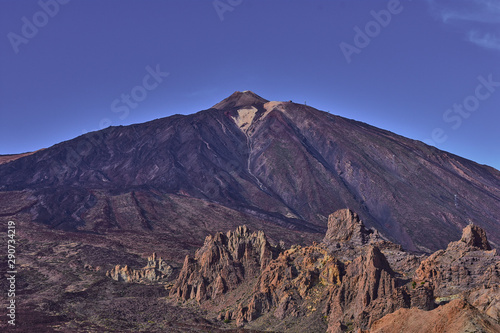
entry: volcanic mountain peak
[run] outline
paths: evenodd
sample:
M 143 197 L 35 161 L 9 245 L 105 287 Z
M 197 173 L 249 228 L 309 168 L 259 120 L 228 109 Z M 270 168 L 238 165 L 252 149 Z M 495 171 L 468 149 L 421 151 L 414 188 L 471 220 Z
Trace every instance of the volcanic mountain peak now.
M 319 240 L 327 225 L 330 212 L 346 207 L 354 209 L 367 227 L 362 228 L 353 214 L 338 216 L 334 221 L 345 234 L 332 240 L 337 244 L 369 243 L 374 234 L 366 230 L 373 228 L 384 238 L 395 241 L 407 249 L 429 252 L 446 247 L 450 241 L 458 238 L 467 221 L 475 221 L 489 233 L 491 245 L 500 244 L 500 236 L 497 230 L 500 223 L 500 172 L 372 126 L 316 110 L 312 107 L 290 102 L 268 101 L 250 91 L 238 91 L 204 112 L 183 116 L 173 116 L 145 123 L 122 127 L 113 127 L 87 134 L 24 157 L 0 157 L 0 200 L 0 215 L 12 220 L 24 218 L 59 229 L 104 231 L 110 229 L 172 231 L 164 222 L 178 217 L 184 221 L 189 214 L 176 214 L 170 207 L 170 198 L 181 194 L 183 205 L 201 208 L 211 220 L 234 226 L 234 219 L 219 219 L 207 202 L 245 215 L 253 221 L 272 221 L 274 227 L 305 231 L 311 239 Z M 217 223 L 200 228 L 200 238 L 218 230 Z M 183 236 L 191 238 L 191 232 L 202 224 L 185 223 L 194 229 L 182 229 Z M 284 238 L 296 236 L 285 231 Z M 13 195 L 23 200 L 12 200 Z
M 214 105 L 212 108 L 220 110 L 241 107 L 246 107 L 250 106 L 263 105 L 269 101 L 252 92 L 252 91 L 247 90 L 242 92 L 238 91 L 235 92 L 231 95 L 222 101 Z

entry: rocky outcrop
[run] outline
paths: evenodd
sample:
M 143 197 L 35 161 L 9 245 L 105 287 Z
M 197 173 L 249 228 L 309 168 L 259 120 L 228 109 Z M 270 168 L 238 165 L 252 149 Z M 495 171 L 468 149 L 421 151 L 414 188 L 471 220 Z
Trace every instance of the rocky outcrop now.
M 326 296 L 328 288 L 340 285 L 344 269 L 343 263 L 332 257 L 324 247 L 319 245 L 314 245 L 307 247 L 294 246 L 280 254 L 278 258 L 272 261 L 265 267 L 253 289 L 252 296 L 246 304 L 240 304 L 234 315 L 237 325 L 240 326 L 257 318 L 264 313 L 269 313 L 278 320 L 283 320 L 292 318 L 303 317 L 317 311 L 319 315 L 320 309 L 317 302 Z
M 142 283 L 157 282 L 163 282 L 168 281 L 168 279 L 172 274 L 172 267 L 165 262 L 161 257 L 157 257 L 156 253 L 153 253 L 148 259 L 147 265 L 141 269 L 132 269 L 127 265 L 123 266 L 117 265 L 111 270 L 106 272 L 106 276 L 118 281 Z
M 464 298 L 472 305 L 482 312 L 495 320 L 500 323 L 500 285 L 498 282 L 496 285 L 488 287 L 482 287 L 471 290 L 465 293 Z
M 408 290 L 396 276 L 384 255 L 377 247 L 369 246 L 364 253 L 347 265 L 345 274 L 342 278 L 342 284 L 337 288 L 333 288 L 327 311 L 329 315 L 328 320 L 330 324 L 328 331 L 332 333 L 340 332 L 350 326 L 354 328 L 369 328 L 372 322 L 400 308 L 409 308 L 411 304 L 411 296 Z
M 298 322 L 309 322 L 319 330 L 334 332 L 339 332 L 349 327 L 366 329 L 375 320 L 402 307 L 416 307 L 427 310 L 434 308 L 432 289 L 427 285 L 408 288 L 406 280 L 399 278 L 400 274 L 394 271 L 386 257 L 377 245 L 381 246 L 399 261 L 404 253 L 397 245 L 382 240 L 375 232 L 367 229 L 355 213 L 345 208 L 330 215 L 328 231 L 323 243 L 305 247 L 294 246 L 283 252 L 263 269 L 248 299 L 238 304 L 233 310 L 229 310 L 219 316 L 220 320 L 235 320 L 238 327 L 256 320 L 261 316 L 266 316 L 285 323 L 287 328 L 293 327 Z M 322 321 L 322 317 L 327 319 L 328 324 L 321 328 L 316 321 Z M 353 260 L 344 259 L 346 251 Z
M 492 249 L 486 237 L 486 233 L 483 229 L 478 226 L 471 224 L 469 224 L 463 231 L 462 237 L 460 242 L 464 243 L 469 248 L 476 248 L 480 250 L 488 251 Z
M 367 333 L 397 333 L 401 332 L 410 333 L 419 333 L 423 332 L 434 333 L 450 332 L 457 333 L 476 332 L 493 333 L 500 332 L 500 324 L 468 303 L 468 302 L 458 299 L 431 311 L 425 311 L 418 309 L 400 309 L 386 316 L 374 323 L 369 331 L 364 331 Z
M 328 250 L 338 258 L 345 261 L 351 261 L 358 257 L 364 250 L 369 245 L 375 246 L 382 250 L 390 250 L 391 253 L 397 251 L 403 252 L 401 246 L 395 244 L 382 239 L 376 230 L 366 228 L 364 223 L 359 217 L 357 213 L 349 209 L 341 209 L 329 215 L 328 220 L 328 228 L 322 243 L 327 246 Z
M 329 215 L 328 220 L 328 230 L 322 242 L 328 245 L 339 246 L 341 245 L 338 243 L 344 243 L 348 242 L 354 246 L 361 246 L 378 239 L 378 232 L 370 229 L 367 229 L 359 217 L 358 214 L 349 209 L 341 209 L 332 214 Z
M 393 243 L 382 238 L 376 230 L 366 228 L 363 221 L 359 218 L 358 214 L 349 209 L 341 209 L 328 216 L 328 229 L 324 238 L 323 243 L 334 256 L 343 261 L 351 261 L 358 257 L 369 246 L 375 246 L 383 253 L 392 269 L 403 275 L 408 276 L 412 274 L 419 265 L 422 258 L 407 252 L 403 249 L 401 245 Z
M 383 239 L 375 232 L 366 228 L 355 212 L 344 208 L 329 216 L 328 230 L 322 243 L 305 246 L 294 245 L 287 250 L 271 246 L 262 232 L 252 233 L 244 226 L 226 234 L 221 233 L 207 237 L 203 246 L 196 253 L 194 258 L 187 256 L 181 272 L 170 293 L 184 300 L 195 299 L 206 309 L 217 306 L 217 318 L 222 321 L 231 322 L 240 327 L 293 332 L 312 331 L 335 333 L 367 330 L 375 326 L 381 332 L 387 327 L 398 327 L 388 314 L 406 314 L 417 323 L 422 313 L 432 313 L 433 318 L 444 316 L 445 327 L 455 328 L 448 320 L 450 310 L 436 311 L 435 307 L 454 301 L 452 310 L 464 309 L 464 317 L 481 312 L 479 327 L 491 319 L 498 320 L 500 312 L 499 271 L 500 262 L 495 250 L 491 250 L 484 231 L 473 225 L 466 227 L 460 240 L 449 244 L 448 248 L 437 252 L 427 259 L 406 252 L 399 246 Z M 407 327 L 410 331 L 419 325 L 413 323 Z
M 473 306 L 473 310 L 482 313 L 475 320 L 485 317 L 498 321 L 500 317 L 500 258 L 496 250 L 492 250 L 484 230 L 475 225 L 468 225 L 464 230 L 460 240 L 449 244 L 448 248 L 436 252 L 422 262 L 415 274 L 415 279 L 417 283 L 431 284 L 438 304 L 444 304 L 454 299 L 459 299 L 467 301 L 467 310 Z M 485 320 L 473 327 L 481 327 L 484 332 L 497 332 L 489 329 Z
M 207 237 L 203 246 L 195 254 L 194 258 L 186 256 L 182 269 L 170 293 L 184 300 L 193 299 L 200 301 L 216 298 L 218 296 L 234 289 L 248 277 L 258 276 L 263 268 L 275 257 L 279 251 L 276 247 L 271 246 L 262 231 L 251 233 L 246 226 L 240 226 L 234 232 L 230 231 L 226 234 L 218 233 L 214 236 Z
M 486 237 L 484 230 L 474 225 L 469 225 L 463 230 L 463 234 L 460 240 L 449 244 L 446 250 L 440 250 L 436 252 L 422 262 L 416 272 L 415 279 L 416 283 L 429 282 L 432 284 L 435 295 L 441 297 L 448 297 L 475 288 L 482 286 L 490 286 L 497 285 L 500 281 L 500 257 L 495 250 L 491 250 L 491 247 Z

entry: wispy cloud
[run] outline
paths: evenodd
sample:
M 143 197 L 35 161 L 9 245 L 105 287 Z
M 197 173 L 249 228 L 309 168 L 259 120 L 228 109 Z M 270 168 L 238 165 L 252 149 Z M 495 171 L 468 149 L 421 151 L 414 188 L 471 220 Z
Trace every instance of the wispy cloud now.
M 472 42 L 482 47 L 490 49 L 495 49 L 500 50 L 500 36 L 496 34 L 490 33 L 482 33 L 478 31 L 474 30 L 472 30 L 468 32 L 467 37 L 468 41 Z
M 500 50 L 500 0 L 427 0 L 432 15 L 444 23 L 460 28 L 464 31 L 465 40 L 473 43 L 484 48 Z

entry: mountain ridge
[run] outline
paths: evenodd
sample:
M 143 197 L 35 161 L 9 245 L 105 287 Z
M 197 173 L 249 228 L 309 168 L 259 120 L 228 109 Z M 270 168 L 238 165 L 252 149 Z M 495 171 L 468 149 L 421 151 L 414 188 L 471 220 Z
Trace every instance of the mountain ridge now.
M 208 201 L 251 214 L 285 227 L 315 233 L 325 232 L 328 212 L 348 207 L 357 210 L 369 227 L 374 227 L 384 236 L 401 243 L 408 249 L 429 252 L 446 246 L 470 220 L 477 221 L 491 234 L 493 243 L 500 243 L 500 236 L 493 231 L 499 224 L 500 172 L 425 144 L 364 123 L 334 115 L 292 102 L 269 101 L 251 92 L 236 92 L 213 107 L 190 115 L 176 115 L 140 124 L 112 127 L 86 134 L 0 166 L 0 192 L 27 191 L 34 200 L 29 209 L 32 220 L 60 228 L 73 230 L 85 227 L 92 215 L 103 221 L 99 230 L 118 225 L 115 206 L 106 199 L 130 192 L 131 203 L 136 202 L 139 220 L 153 228 L 160 217 L 149 208 L 153 197 L 168 194 L 183 195 Z M 138 198 L 133 191 L 143 193 Z M 66 212 L 61 212 L 61 202 Z

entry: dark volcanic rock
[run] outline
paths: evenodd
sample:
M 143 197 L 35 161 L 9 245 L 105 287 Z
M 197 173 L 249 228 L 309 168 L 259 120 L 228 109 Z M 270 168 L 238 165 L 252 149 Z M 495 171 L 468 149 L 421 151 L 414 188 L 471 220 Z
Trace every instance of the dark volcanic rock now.
M 220 110 L 224 110 L 231 109 L 239 107 L 260 106 L 270 101 L 265 99 L 250 91 L 246 91 L 242 92 L 236 91 L 232 95 L 220 102 L 213 106 L 212 108 Z
M 314 233 L 322 233 L 326 230 L 328 213 L 350 206 L 368 226 L 377 229 L 381 234 L 409 249 L 427 252 L 445 247 L 450 240 L 456 239 L 469 220 L 476 221 L 487 231 L 493 244 L 500 243 L 499 227 L 500 205 L 500 172 L 381 129 L 291 102 L 269 102 L 250 91 L 235 93 L 210 109 L 186 116 L 178 115 L 126 127 L 113 127 L 90 133 L 31 154 L 0 158 L 0 198 L 23 192 L 29 199 L 20 212 L 11 200 L 0 200 L 0 211 L 8 211 L 7 218 L 19 218 L 21 214 L 29 215 L 31 220 L 61 229 L 102 231 L 112 229 L 120 230 L 169 231 L 163 222 L 172 216 L 159 216 L 157 207 L 170 204 L 166 195 L 180 195 L 210 201 L 286 228 Z M 211 234 L 218 230 L 207 228 Z M 189 232 L 181 236 L 189 239 Z

